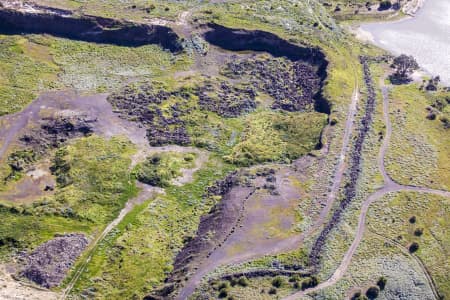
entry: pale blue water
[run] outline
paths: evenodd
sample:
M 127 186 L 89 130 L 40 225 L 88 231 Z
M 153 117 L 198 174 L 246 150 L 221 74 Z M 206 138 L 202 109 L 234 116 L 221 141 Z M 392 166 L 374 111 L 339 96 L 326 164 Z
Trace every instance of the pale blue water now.
M 397 55 L 403 53 L 413 55 L 424 70 L 433 75 L 440 75 L 442 82 L 447 85 L 450 85 L 450 0 L 426 0 L 425 4 L 419 11 L 415 17 L 393 22 L 365 24 L 361 26 L 362 30 L 369 32 L 373 37 L 373 41 L 376 45 Z

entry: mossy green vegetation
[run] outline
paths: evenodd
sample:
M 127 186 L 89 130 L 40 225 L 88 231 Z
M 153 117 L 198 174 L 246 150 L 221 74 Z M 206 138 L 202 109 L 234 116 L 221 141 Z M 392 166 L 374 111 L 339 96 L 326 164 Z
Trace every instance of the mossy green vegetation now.
M 95 253 L 82 276 L 75 286 L 74 293 L 90 294 L 97 299 L 131 299 L 135 297 L 141 297 L 162 283 L 164 279 L 171 270 L 174 257 L 183 245 L 183 241 L 194 235 L 201 215 L 209 211 L 213 204 L 210 200 L 203 198 L 206 188 L 234 168 L 230 165 L 226 164 L 216 157 L 212 157 L 206 164 L 204 168 L 195 173 L 193 182 L 180 186 L 171 186 L 167 187 L 164 194 L 159 195 L 140 206 L 137 206 L 101 244 Z
M 49 49 L 36 43 L 30 41 L 26 38 L 21 36 L 8 36 L 0 35 L 0 116 L 19 111 L 33 100 L 37 96 L 39 92 L 53 87 L 55 84 L 56 75 L 59 70 L 58 66 L 54 62 L 49 52 Z
M 61 82 L 66 86 L 87 91 L 108 91 L 126 82 L 129 82 L 131 77 L 135 80 L 158 77 L 179 70 L 183 70 L 191 63 L 189 57 L 182 55 L 177 56 L 163 49 L 156 45 L 148 45 L 134 48 L 111 45 L 102 45 L 84 42 L 58 38 L 42 37 L 35 36 L 34 39 L 48 46 L 55 61 L 61 67 L 63 71 L 60 76 Z
M 196 153 L 163 152 L 163 153 L 154 154 L 146 158 L 144 162 L 137 165 L 133 171 L 134 176 L 140 181 L 153 186 L 166 187 L 170 185 L 173 179 L 182 175 L 181 169 L 189 169 L 195 166 Z
M 130 157 L 134 151 L 132 144 L 124 138 L 114 138 L 107 140 L 97 136 L 91 136 L 86 138 L 82 138 L 67 146 L 63 150 L 57 151 L 54 162 L 54 169 L 59 181 L 59 188 L 55 193 L 53 201 L 48 201 L 50 209 L 52 202 L 62 209 L 69 210 L 77 217 L 92 222 L 102 224 L 112 220 L 130 196 L 135 194 L 136 192 L 129 168 L 131 161 Z
M 101 228 L 115 217 L 128 199 L 136 194 L 137 190 L 130 174 L 129 167 L 131 163 L 130 157 L 134 150 L 132 144 L 123 138 L 113 138 L 106 140 L 96 135 L 76 140 L 71 144 L 56 151 L 53 168 L 56 176 L 59 180 L 54 195 L 47 196 L 30 204 L 19 205 L 5 202 L 1 212 L 2 218 L 6 222 L 0 232 L 0 239 L 8 242 L 3 243 L 0 247 L 0 253 L 4 254 L 14 249 L 31 249 L 39 243 L 51 238 L 57 233 L 72 232 L 84 232 L 88 234 Z
M 326 115 L 318 113 L 298 113 L 276 112 L 261 112 L 249 116 L 246 121 L 246 126 L 243 132 L 240 142 L 233 148 L 231 154 L 226 158 L 231 162 L 241 165 L 247 166 L 253 164 L 271 161 L 289 161 L 297 158 L 313 150 L 319 143 L 322 129 L 326 123 Z
M 192 63 L 190 57 L 186 54 L 175 55 L 155 45 L 148 45 L 134 48 L 111 45 L 103 45 L 46 36 L 37 35 L 13 36 L 0 36 L 0 63 L 2 67 L 0 71 L 0 115 L 16 112 L 21 110 L 33 100 L 40 92 L 58 88 L 73 88 L 81 91 L 94 92 L 104 92 L 109 91 L 129 81 L 131 77 L 134 81 L 149 78 L 160 78 L 177 71 L 184 70 Z

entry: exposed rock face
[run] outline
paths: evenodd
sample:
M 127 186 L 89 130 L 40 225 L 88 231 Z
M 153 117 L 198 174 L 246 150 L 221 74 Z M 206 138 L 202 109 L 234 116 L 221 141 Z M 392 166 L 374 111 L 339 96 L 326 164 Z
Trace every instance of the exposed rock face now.
M 78 17 L 70 14 L 66 11 L 62 12 L 55 11 L 29 10 L 20 10 L 0 7 L 0 32 L 5 33 L 26 33 L 49 34 L 61 37 L 91 42 L 113 44 L 124 46 L 140 46 L 150 44 L 159 44 L 160 46 L 173 52 L 179 52 L 182 48 L 178 36 L 167 26 L 139 24 L 94 16 L 84 16 Z
M 275 109 L 281 109 L 289 111 L 306 111 L 313 110 L 314 106 L 314 97 L 320 88 L 320 80 L 313 67 L 300 61 L 292 62 L 285 59 L 247 59 L 239 60 L 236 58 L 227 63 L 222 73 L 226 76 L 236 79 L 249 78 L 251 84 L 254 88 L 270 95 L 275 101 L 271 107 Z
M 170 144 L 186 145 L 190 143 L 190 139 L 185 128 L 184 121 L 181 120 L 180 116 L 189 112 L 175 104 L 170 107 L 170 114 L 165 114 L 157 105 L 168 99 L 172 96 L 180 96 L 182 99 L 190 96 L 180 91 L 170 92 L 154 87 L 149 84 L 144 84 L 137 87 L 128 86 L 117 92 L 110 95 L 107 99 L 122 118 L 141 123 L 147 128 L 147 136 L 151 146 L 160 146 Z
M 224 81 L 220 81 L 217 88 L 216 88 L 212 82 L 208 82 L 198 90 L 199 104 L 202 109 L 214 112 L 224 117 L 237 117 L 245 113 L 253 111 L 256 107 L 255 96 L 256 98 L 256 92 L 254 88 L 250 86 L 242 86 L 233 85 Z
M 59 285 L 65 277 L 67 272 L 72 266 L 75 261 L 81 254 L 88 244 L 87 238 L 82 234 L 66 234 L 68 235 L 59 236 L 41 245 L 29 254 L 25 254 L 22 258 L 25 266 L 19 274 L 41 286 L 48 288 L 54 287 Z
M 276 57 L 285 57 L 294 62 L 303 62 L 312 66 L 316 77 L 320 79 L 318 82 L 319 88 L 311 92 L 314 99 L 314 106 L 317 111 L 330 114 L 330 105 L 323 97 L 321 91 L 322 86 L 327 74 L 326 71 L 328 63 L 324 55 L 319 48 L 313 47 L 303 47 L 289 42 L 269 32 L 257 30 L 248 30 L 229 28 L 216 24 L 212 23 L 208 25 L 211 30 L 207 31 L 204 35 L 205 40 L 209 43 L 231 51 L 246 51 L 246 50 L 267 52 Z M 305 70 L 303 66 L 298 68 L 297 73 L 303 75 L 307 72 L 309 73 L 311 69 Z M 307 78 L 312 75 L 308 75 Z
M 39 128 L 31 130 L 30 132 L 26 134 L 20 139 L 26 146 L 30 147 L 36 152 L 40 153 L 49 148 L 55 148 L 63 144 L 70 139 L 90 135 L 93 131 L 93 123 L 97 121 L 81 115 L 76 116 L 59 116 L 42 119 Z

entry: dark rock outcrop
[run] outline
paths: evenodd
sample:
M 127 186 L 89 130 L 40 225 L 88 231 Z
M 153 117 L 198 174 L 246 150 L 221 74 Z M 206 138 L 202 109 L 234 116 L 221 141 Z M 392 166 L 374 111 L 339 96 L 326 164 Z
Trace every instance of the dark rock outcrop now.
M 20 275 L 34 282 L 39 285 L 47 288 L 51 288 L 59 285 L 65 277 L 68 271 L 72 266 L 75 261 L 81 254 L 88 244 L 87 238 L 82 234 L 68 234 L 66 235 L 58 236 L 51 240 L 41 245 L 29 254 L 25 254 L 21 259 L 23 261 L 24 265 Z
M 20 10 L 5 8 L 0 8 L 0 32 L 4 34 L 18 34 L 23 33 L 48 34 L 60 37 L 83 41 L 118 45 L 123 46 L 140 46 L 150 44 L 156 44 L 175 53 L 183 49 L 176 33 L 168 27 L 156 25 L 139 24 L 130 22 L 94 16 L 74 16 L 65 11 L 63 12 L 51 12 L 43 11 L 31 12 Z
M 335 226 L 340 222 L 342 215 L 356 195 L 357 187 L 357 182 L 361 172 L 362 152 L 363 146 L 371 127 L 375 106 L 376 94 L 369 66 L 370 58 L 364 57 L 360 57 L 360 61 L 363 67 L 364 80 L 367 90 L 367 98 L 365 108 L 365 112 L 358 127 L 357 134 L 350 157 L 350 166 L 348 180 L 344 188 L 344 195 L 338 207 L 334 212 L 330 220 L 326 225 L 313 245 L 309 258 L 310 265 L 317 268 L 320 262 L 322 249 L 325 245 L 327 237 Z
M 249 30 L 230 28 L 213 23 L 208 24 L 210 30 L 204 33 L 205 40 L 211 44 L 227 50 L 236 51 L 249 51 L 267 52 L 276 57 L 285 57 L 294 62 L 299 61 L 307 63 L 315 68 L 315 72 L 320 79 L 320 88 L 315 91 L 314 98 L 314 106 L 317 111 L 329 114 L 331 109 L 329 104 L 322 94 L 322 85 L 327 75 L 326 71 L 328 64 L 325 56 L 319 48 L 315 47 L 304 47 L 289 42 L 272 33 L 258 30 Z
M 71 139 L 90 135 L 93 131 L 93 123 L 97 121 L 82 115 L 77 115 L 73 116 L 60 116 L 45 118 L 40 121 L 40 127 L 31 130 L 20 138 L 20 140 L 24 145 L 33 149 L 37 153 L 42 154 L 47 149 L 56 148 L 62 145 Z

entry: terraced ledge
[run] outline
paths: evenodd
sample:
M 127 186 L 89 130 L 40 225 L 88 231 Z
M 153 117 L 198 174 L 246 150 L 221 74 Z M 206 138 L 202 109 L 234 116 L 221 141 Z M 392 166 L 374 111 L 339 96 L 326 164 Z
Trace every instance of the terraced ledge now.
M 178 35 L 171 28 L 160 25 L 152 25 L 133 23 L 129 21 L 119 20 L 87 15 L 77 16 L 70 11 L 56 10 L 47 10 L 40 7 L 13 7 L 0 3 L 0 33 L 5 34 L 48 34 L 60 37 L 83 41 L 124 46 L 135 47 L 150 44 L 157 44 L 164 48 L 172 52 L 178 52 L 182 50 Z

